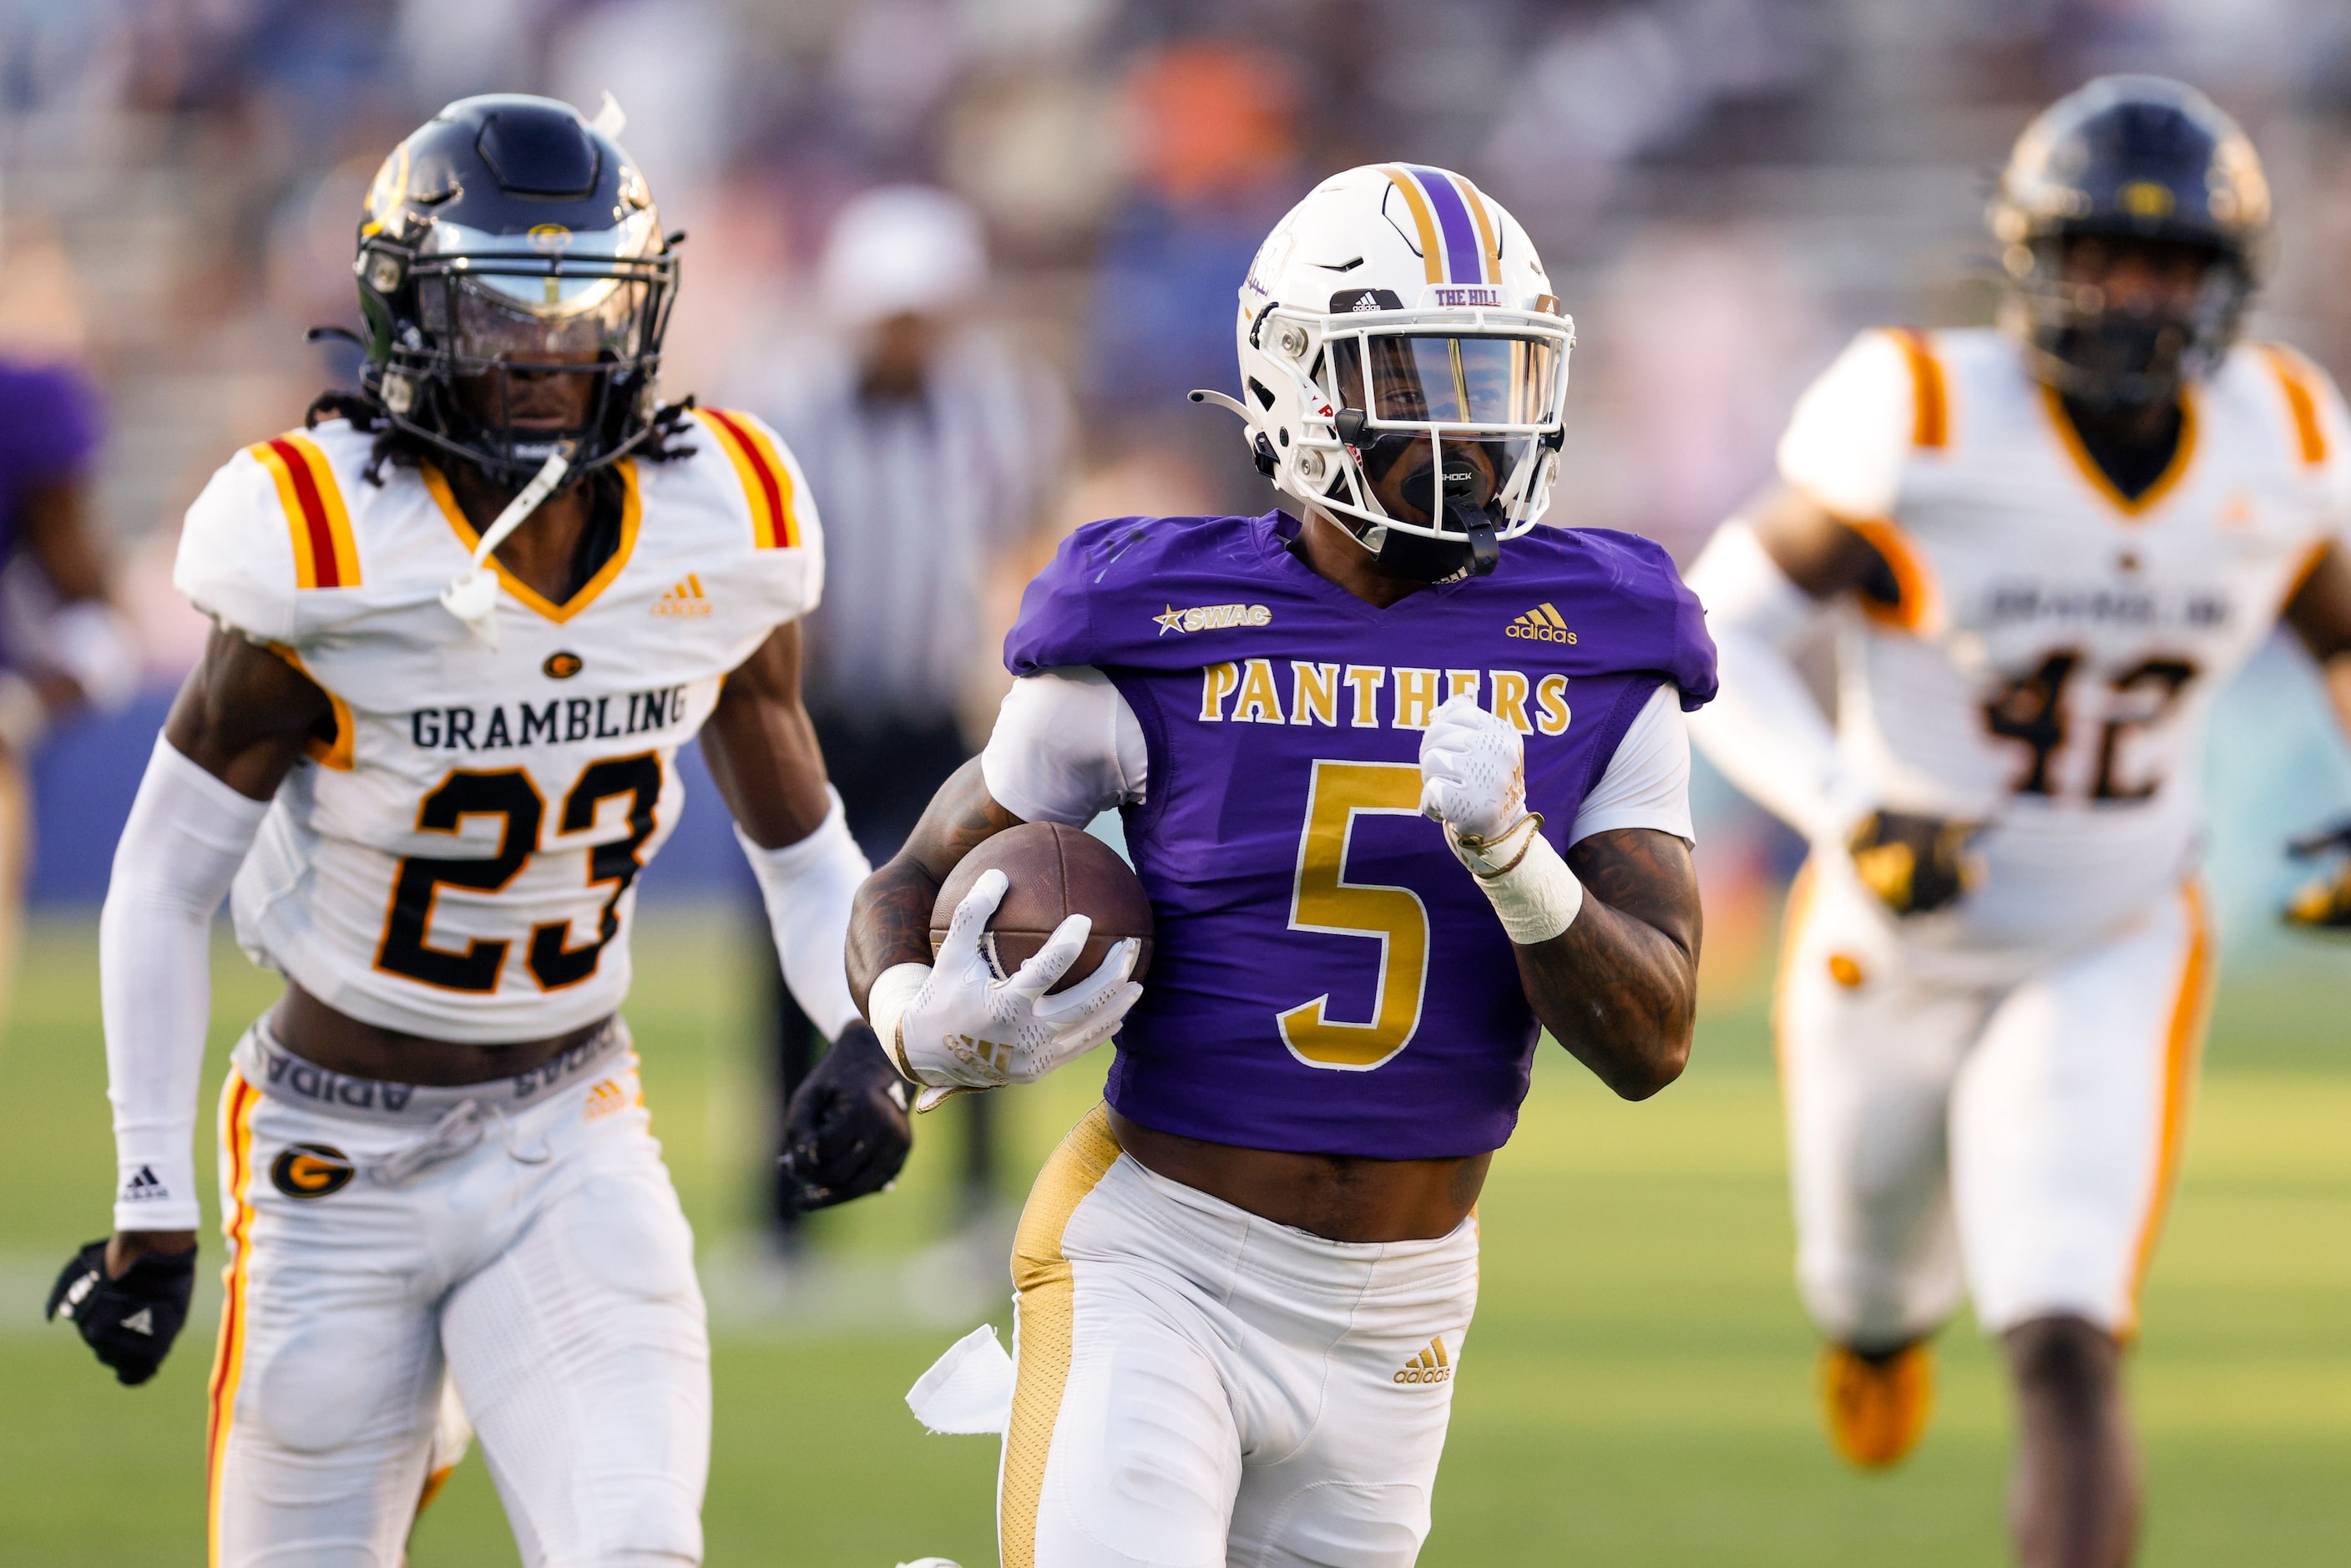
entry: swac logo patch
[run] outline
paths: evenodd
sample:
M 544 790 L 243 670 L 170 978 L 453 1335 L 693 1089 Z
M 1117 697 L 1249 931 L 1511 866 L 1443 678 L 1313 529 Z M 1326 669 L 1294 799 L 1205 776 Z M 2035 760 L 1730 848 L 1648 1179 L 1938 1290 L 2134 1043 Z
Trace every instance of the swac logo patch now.
M 1569 628 L 1553 605 L 1547 601 L 1533 610 L 1521 614 L 1506 625 L 1506 637 L 1574 644 L 1578 642 L 1576 633 Z
M 1165 613 L 1151 617 L 1161 628 L 1160 636 L 1171 631 L 1185 632 L 1247 626 L 1259 627 L 1270 624 L 1270 609 L 1263 604 L 1234 604 L 1195 607 L 1180 611 L 1168 604 Z
M 269 1171 L 272 1183 L 282 1194 L 298 1200 L 320 1199 L 342 1189 L 352 1180 L 356 1170 L 350 1159 L 338 1149 L 320 1144 L 298 1144 L 288 1146 L 277 1155 Z
M 543 674 L 551 679 L 563 680 L 578 674 L 584 666 L 584 661 L 576 653 L 567 651 L 559 651 L 550 654 L 542 665 Z

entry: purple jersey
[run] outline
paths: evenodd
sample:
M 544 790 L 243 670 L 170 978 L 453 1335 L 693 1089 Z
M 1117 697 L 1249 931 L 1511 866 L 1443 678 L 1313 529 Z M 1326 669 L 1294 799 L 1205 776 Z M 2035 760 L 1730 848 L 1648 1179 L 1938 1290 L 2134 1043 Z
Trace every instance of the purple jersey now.
M 24 497 L 37 486 L 78 475 L 97 440 L 96 399 L 78 373 L 62 367 L 28 365 L 0 360 L 0 564 L 4 564 L 17 542 L 18 515 Z M 8 662 L 7 649 L 0 643 L 0 665 Z
M 38 485 L 74 476 L 84 466 L 97 438 L 95 399 L 78 373 L 61 367 L 26 365 L 0 360 L 0 557 L 14 546 L 17 509 L 24 492 Z
M 1144 1126 L 1214 1142 L 1279 1150 L 1398 1158 L 1467 1156 L 1505 1143 L 1525 1092 L 1538 1027 L 1523 995 L 1509 936 L 1435 822 L 1419 816 L 1418 745 L 1433 709 L 1465 691 L 1525 734 L 1528 800 L 1557 848 L 1633 719 L 1661 681 L 1677 684 L 1689 708 L 1715 693 L 1714 656 L 1698 604 L 1655 543 L 1618 532 L 1541 528 L 1505 545 L 1497 572 L 1416 593 L 1384 612 L 1320 577 L 1289 551 L 1299 523 L 1279 511 L 1257 517 L 1123 517 L 1081 528 L 1029 588 L 1005 653 L 1013 673 L 1093 664 L 1114 682 L 1148 742 L 1148 800 L 1125 810 L 1126 840 L 1157 919 L 1154 967 L 1120 1037 L 1107 1091 L 1113 1106 Z

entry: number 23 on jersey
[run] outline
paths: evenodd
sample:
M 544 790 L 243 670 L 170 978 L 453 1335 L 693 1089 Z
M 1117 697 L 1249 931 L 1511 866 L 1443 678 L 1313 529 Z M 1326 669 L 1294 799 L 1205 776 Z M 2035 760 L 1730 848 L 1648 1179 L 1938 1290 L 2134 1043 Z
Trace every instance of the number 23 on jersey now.
M 429 933 L 438 891 L 445 886 L 494 894 L 506 889 L 539 849 L 547 803 L 525 769 L 454 770 L 422 800 L 416 819 L 419 831 L 457 834 L 470 817 L 493 817 L 501 820 L 499 842 L 493 855 L 469 858 L 405 856 L 397 868 L 388 916 L 375 960 L 378 969 L 447 990 L 487 994 L 496 991 L 512 941 L 475 936 L 461 949 L 434 946 Z M 552 991 L 577 984 L 594 974 L 604 948 L 619 932 L 618 904 L 643 866 L 640 851 L 653 832 L 664 777 L 660 754 L 652 751 L 590 763 L 565 794 L 558 811 L 557 834 L 577 833 L 596 827 L 600 805 L 611 799 L 626 798 L 628 834 L 590 849 L 587 885 L 610 885 L 593 940 L 574 946 L 569 920 L 535 925 L 529 933 L 525 964 L 541 990 Z

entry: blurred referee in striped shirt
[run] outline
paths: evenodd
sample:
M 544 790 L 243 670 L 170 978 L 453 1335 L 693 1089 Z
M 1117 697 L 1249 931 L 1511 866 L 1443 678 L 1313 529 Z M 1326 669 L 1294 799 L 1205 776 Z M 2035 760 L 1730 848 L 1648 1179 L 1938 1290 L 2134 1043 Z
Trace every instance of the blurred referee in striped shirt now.
M 748 388 L 746 402 L 780 432 L 807 473 L 826 532 L 826 579 L 822 604 L 808 622 L 805 696 L 852 831 L 875 865 L 895 852 L 939 784 L 977 749 L 966 727 L 977 692 L 993 691 L 998 655 L 984 603 L 989 576 L 1036 538 L 1060 482 L 1066 446 L 1067 395 L 1050 373 L 963 323 L 987 284 L 987 263 L 978 219 L 959 199 L 928 187 L 900 185 L 868 190 L 842 208 L 829 237 L 819 282 L 836 337 L 781 357 Z M 959 1219 L 980 1220 L 996 1206 L 992 1096 L 959 1096 L 966 1132 Z M 811 1061 L 812 1032 L 778 981 L 778 1085 L 787 1099 Z M 779 1242 L 789 1248 L 796 1222 L 789 1191 L 778 1191 L 774 1207 Z

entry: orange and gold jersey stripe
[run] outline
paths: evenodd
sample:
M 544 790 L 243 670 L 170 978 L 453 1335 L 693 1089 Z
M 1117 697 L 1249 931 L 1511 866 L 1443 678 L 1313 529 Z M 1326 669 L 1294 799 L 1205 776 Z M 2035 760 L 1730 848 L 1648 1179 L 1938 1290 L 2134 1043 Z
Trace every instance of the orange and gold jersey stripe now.
M 2300 457 L 2305 466 L 2317 466 L 2327 461 L 2328 446 L 2311 382 L 2313 368 L 2298 354 L 2281 344 L 2263 344 L 2261 348 L 2281 386 L 2295 432 Z
M 360 563 L 350 519 L 326 454 L 306 434 L 295 431 L 246 449 L 272 475 L 292 539 L 298 589 L 356 588 L 361 585 Z
M 758 549 L 797 548 L 801 541 L 794 507 L 795 497 L 790 472 L 765 432 L 738 413 L 716 409 L 696 409 L 697 417 L 710 429 L 736 468 L 748 500 Z
M 248 1322 L 248 1285 L 254 1212 L 249 1197 L 252 1176 L 252 1118 L 260 1097 L 258 1092 L 233 1069 L 224 1088 L 221 1104 L 221 1134 L 228 1160 L 224 1229 L 230 1259 L 223 1272 L 226 1288 L 214 1363 L 208 1389 L 207 1484 L 209 1561 L 217 1568 L 221 1562 L 222 1474 L 241 1375 Z
M 1948 391 L 1943 369 L 1925 332 L 1913 329 L 1897 329 L 1894 335 L 1903 349 L 1910 369 L 1914 390 L 1913 443 L 1917 448 L 1939 451 L 1948 447 L 1949 433 Z

